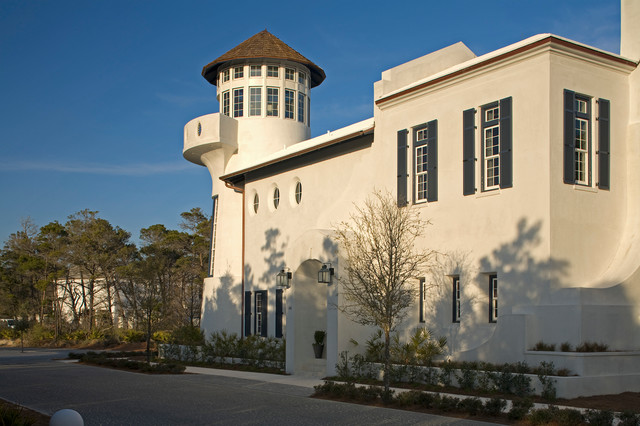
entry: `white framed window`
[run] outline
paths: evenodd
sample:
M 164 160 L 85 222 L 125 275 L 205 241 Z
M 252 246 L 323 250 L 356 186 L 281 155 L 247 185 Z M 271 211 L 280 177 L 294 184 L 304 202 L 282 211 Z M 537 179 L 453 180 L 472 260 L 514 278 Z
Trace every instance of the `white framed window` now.
M 260 116 L 261 114 L 262 96 L 261 98 L 262 92 L 262 87 L 250 87 L 250 97 L 249 112 L 249 116 Z
M 279 78 L 279 70 L 278 66 L 270 65 L 268 65 L 267 68 L 267 77 Z
M 489 322 L 493 323 L 497 322 L 498 316 L 498 280 L 497 275 L 493 274 L 494 275 L 489 275 Z
M 234 70 L 234 79 L 240 79 L 244 77 L 244 69 L 241 65 L 240 67 L 235 67 Z
M 285 79 L 295 81 L 295 69 L 290 68 L 286 68 L 285 71 Z
M 273 204 L 275 209 L 278 209 L 280 201 L 280 193 L 279 188 L 276 187 L 274 190 L 273 197 Z
M 453 288 L 452 295 L 453 304 L 452 307 L 452 321 L 459 324 L 461 316 L 461 295 L 460 280 L 459 276 L 453 276 L 452 279 Z
M 422 202 L 427 201 L 427 197 L 428 161 L 428 152 L 427 148 L 428 132 L 426 127 L 421 129 L 417 129 L 414 133 L 415 137 L 414 146 L 414 166 L 415 174 L 414 178 L 415 182 L 415 202 Z
M 304 123 L 305 121 L 305 109 L 306 101 L 305 99 L 306 97 L 304 93 L 299 92 L 298 95 L 298 121 Z
M 301 84 L 306 85 L 306 74 L 302 72 L 298 72 L 298 82 Z
M 243 88 L 233 89 L 233 117 L 243 117 L 243 105 L 244 103 Z
M 590 174 L 591 176 L 590 166 L 590 100 L 585 97 L 576 96 L 574 106 L 575 111 L 574 128 L 574 175 L 575 183 L 581 185 L 590 185 Z
M 482 108 L 482 154 L 483 190 L 491 190 L 498 189 L 500 185 L 500 108 L 498 103 L 494 103 Z
M 269 87 L 267 88 L 266 111 L 266 115 L 276 117 L 279 115 L 279 88 Z
M 223 115 L 229 116 L 230 112 L 230 91 L 226 91 L 222 93 L 222 111 Z
M 227 69 L 222 72 L 222 81 L 223 83 L 226 82 L 230 80 L 230 71 L 231 70 Z
M 290 119 L 294 119 L 295 117 L 295 91 L 287 89 L 285 89 L 285 118 Z
M 262 69 L 261 65 L 250 65 L 250 77 L 261 77 L 262 73 L 261 74 Z

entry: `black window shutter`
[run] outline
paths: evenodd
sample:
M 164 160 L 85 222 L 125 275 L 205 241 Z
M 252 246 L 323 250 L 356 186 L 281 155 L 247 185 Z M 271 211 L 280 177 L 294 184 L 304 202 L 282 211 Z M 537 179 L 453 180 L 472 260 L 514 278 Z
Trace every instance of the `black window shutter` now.
M 475 117 L 476 109 L 469 109 L 464 111 L 463 112 L 463 195 L 472 195 L 476 193 L 475 182 Z
M 244 298 L 244 335 L 247 336 L 251 335 L 251 291 L 245 291 Z
M 428 170 L 427 177 L 427 201 L 430 202 L 437 201 L 438 197 L 438 171 L 437 142 L 438 138 L 437 131 L 437 120 L 434 120 L 427 123 L 427 129 L 428 139 L 427 146 L 428 162 L 427 166 Z
M 397 132 L 397 203 L 399 207 L 403 207 L 407 205 L 407 135 L 408 131 L 404 129 Z
M 513 166 L 512 151 L 512 98 L 510 97 L 500 100 L 500 188 L 508 188 L 512 187 Z
M 424 293 L 424 284 L 425 280 L 423 277 L 419 282 L 419 322 L 423 323 L 425 320 L 424 304 L 423 301 L 425 296 Z
M 564 92 L 564 183 L 571 184 L 575 183 L 574 157 L 575 149 L 575 141 L 574 137 L 575 119 L 574 102 L 575 104 L 575 92 L 566 89 Z
M 276 315 L 275 322 L 275 338 L 282 338 L 283 336 L 283 289 L 276 289 L 275 314 Z
M 598 103 L 599 107 L 599 114 L 598 121 L 599 135 L 598 158 L 598 185 L 599 189 L 610 190 L 610 101 L 605 99 L 599 99 Z

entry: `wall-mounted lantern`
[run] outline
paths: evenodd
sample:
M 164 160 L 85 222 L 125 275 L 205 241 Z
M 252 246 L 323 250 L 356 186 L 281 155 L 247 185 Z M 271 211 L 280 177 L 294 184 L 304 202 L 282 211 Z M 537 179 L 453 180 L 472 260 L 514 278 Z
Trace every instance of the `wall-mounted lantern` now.
M 292 276 L 292 273 L 287 269 L 289 268 L 283 268 L 276 276 L 276 287 L 280 287 L 281 288 L 286 289 L 290 288 Z
M 322 267 L 318 273 L 318 282 L 321 283 L 330 284 L 331 282 L 332 277 L 334 274 L 334 268 L 332 268 L 330 263 L 326 264 L 323 264 Z

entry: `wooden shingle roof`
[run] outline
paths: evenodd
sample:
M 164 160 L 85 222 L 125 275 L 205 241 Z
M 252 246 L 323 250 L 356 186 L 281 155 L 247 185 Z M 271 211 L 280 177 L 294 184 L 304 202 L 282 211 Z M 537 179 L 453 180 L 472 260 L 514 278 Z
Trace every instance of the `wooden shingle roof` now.
M 265 29 L 257 34 L 246 40 L 237 46 L 203 67 L 202 73 L 203 77 L 212 84 L 216 85 L 219 68 L 224 64 L 232 61 L 236 62 L 237 60 L 266 58 L 287 60 L 299 63 L 307 67 L 311 73 L 311 87 L 315 87 L 322 83 L 326 76 L 323 70 L 305 57 Z

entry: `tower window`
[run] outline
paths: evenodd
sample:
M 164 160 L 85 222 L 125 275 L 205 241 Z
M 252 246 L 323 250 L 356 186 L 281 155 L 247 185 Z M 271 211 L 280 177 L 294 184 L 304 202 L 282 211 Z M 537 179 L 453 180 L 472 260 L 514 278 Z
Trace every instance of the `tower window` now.
M 235 67 L 234 70 L 234 79 L 238 79 L 243 78 L 244 74 L 244 68 L 242 67 Z
M 266 114 L 268 116 L 272 116 L 277 117 L 279 114 L 278 110 L 279 108 L 279 88 L 273 88 L 269 87 L 267 90 L 267 100 L 266 109 L 267 107 Z
M 305 121 L 305 107 L 306 103 L 305 98 L 305 94 L 299 92 L 298 95 L 298 121 L 304 123 Z
M 290 68 L 286 68 L 285 71 L 285 79 L 288 80 L 295 80 L 295 70 Z
M 292 119 L 294 119 L 295 115 L 295 91 L 291 90 L 285 89 L 285 118 Z
M 267 77 L 272 77 L 276 78 L 279 77 L 279 71 L 278 66 L 268 65 L 267 68 Z
M 261 91 L 262 87 L 250 87 L 250 103 L 249 116 L 261 116 L 261 110 L 262 100 L 261 96 L 262 92 Z
M 231 70 L 227 69 L 222 72 L 222 82 L 226 82 L 229 81 L 230 77 L 230 71 Z
M 225 91 L 222 95 L 222 111 L 223 115 L 229 116 L 230 114 L 230 95 L 229 91 Z
M 234 89 L 233 94 L 234 92 L 234 103 L 233 107 L 234 111 L 234 117 L 242 117 L 243 115 L 243 89 L 241 88 L 239 89 Z
M 261 65 L 251 65 L 250 68 L 250 77 L 260 77 L 261 75 Z

